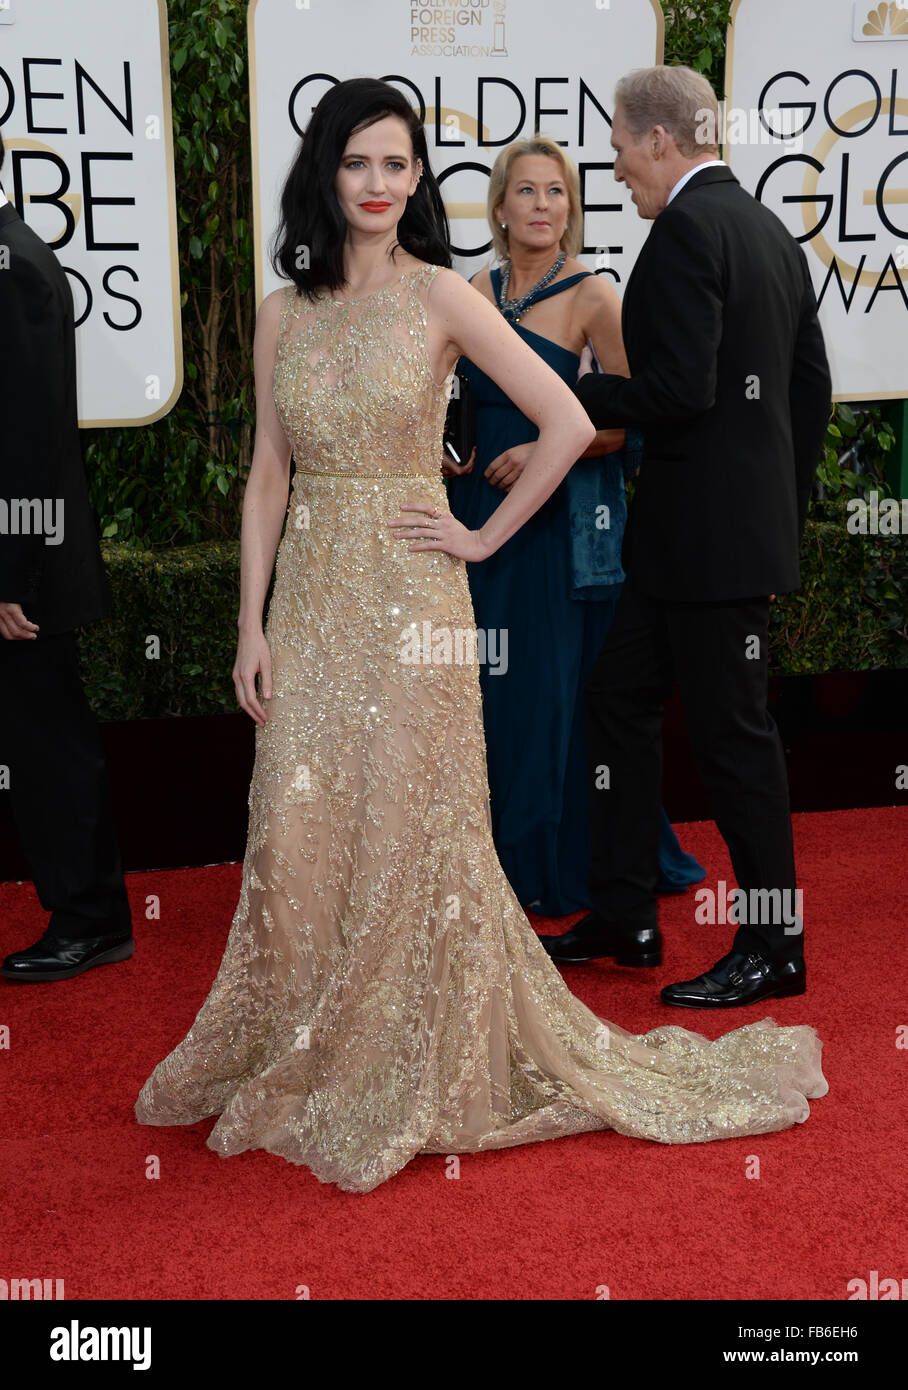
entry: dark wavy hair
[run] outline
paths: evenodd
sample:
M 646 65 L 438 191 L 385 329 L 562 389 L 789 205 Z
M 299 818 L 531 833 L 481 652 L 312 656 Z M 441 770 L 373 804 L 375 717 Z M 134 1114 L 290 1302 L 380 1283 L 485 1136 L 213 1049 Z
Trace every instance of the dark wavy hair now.
M 330 88 L 314 108 L 281 194 L 281 216 L 272 244 L 271 264 L 277 274 L 292 281 L 311 301 L 317 288 L 340 289 L 345 285 L 343 255 L 347 224 L 333 187 L 343 154 L 351 135 L 390 115 L 402 119 L 410 133 L 414 159 L 422 160 L 421 178 L 397 226 L 397 246 L 431 264 L 451 267 L 450 230 L 438 184 L 431 170 L 424 128 L 405 96 L 387 82 L 361 76 L 340 82 Z M 299 247 L 308 247 L 308 269 L 297 266 Z

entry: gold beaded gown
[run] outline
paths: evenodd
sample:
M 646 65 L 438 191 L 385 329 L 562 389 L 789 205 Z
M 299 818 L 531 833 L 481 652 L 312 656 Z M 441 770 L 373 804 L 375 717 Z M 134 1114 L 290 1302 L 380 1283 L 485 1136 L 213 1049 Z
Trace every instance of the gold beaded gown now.
M 260 1148 L 307 1167 L 322 1181 L 363 1194 L 388 1179 L 417 1154 L 464 1154 L 602 1129 L 671 1144 L 777 1131 L 808 1118 L 808 1098 L 825 1094 L 820 1041 L 810 1026 L 781 1027 L 767 1017 L 711 1041 L 674 1025 L 635 1035 L 596 1016 L 569 991 L 529 923 L 499 865 L 491 834 L 478 668 L 463 634 L 475 631 L 464 562 L 438 551 L 413 552 L 384 523 L 416 496 L 446 508 L 440 444 L 450 381 L 434 383 L 427 352 L 428 299 L 437 267 L 422 266 L 375 293 L 344 302 L 322 293 L 314 305 L 284 288 L 273 396 L 297 463 L 265 631 L 274 663 L 268 723 L 258 728 L 241 893 L 217 976 L 187 1035 L 153 1070 L 134 1107 L 142 1124 L 177 1125 L 219 1116 L 206 1143 L 222 1157 Z

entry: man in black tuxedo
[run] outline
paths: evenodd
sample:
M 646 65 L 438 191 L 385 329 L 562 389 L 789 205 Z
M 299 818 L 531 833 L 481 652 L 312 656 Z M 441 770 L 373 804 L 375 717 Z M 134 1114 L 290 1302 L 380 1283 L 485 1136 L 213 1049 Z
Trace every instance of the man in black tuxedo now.
M 104 616 L 112 605 L 86 486 L 78 432 L 73 298 L 67 277 L 53 254 L 0 191 L 0 323 L 3 332 L 0 383 L 0 767 L 7 776 L 11 810 L 41 905 L 52 914 L 40 942 L 5 958 L 0 974 L 11 980 L 48 981 L 70 978 L 94 966 L 127 958 L 133 954 L 131 919 L 112 816 L 110 792 L 98 728 L 81 683 L 74 629 Z M 0 136 L 0 169 L 5 150 Z
M 730 951 L 700 977 L 662 989 L 665 1003 L 690 1007 L 737 1007 L 771 996 L 804 992 L 803 923 L 796 886 L 786 767 L 780 737 L 767 708 L 769 603 L 776 594 L 799 588 L 799 544 L 831 406 L 831 381 L 806 257 L 779 219 L 744 190 L 717 154 L 717 99 L 706 79 L 687 68 L 656 67 L 631 73 L 618 84 L 612 137 L 616 180 L 628 183 L 639 215 L 654 222 L 625 289 L 621 319 L 631 377 L 586 373 L 574 388 L 597 428 L 638 426 L 646 442 L 622 550 L 626 579 L 612 627 L 584 689 L 592 823 L 591 914 L 564 936 L 542 938 L 553 959 L 573 963 L 609 955 L 630 966 L 661 963 L 656 896 L 663 704 L 678 682 L 696 764 L 746 903 Z

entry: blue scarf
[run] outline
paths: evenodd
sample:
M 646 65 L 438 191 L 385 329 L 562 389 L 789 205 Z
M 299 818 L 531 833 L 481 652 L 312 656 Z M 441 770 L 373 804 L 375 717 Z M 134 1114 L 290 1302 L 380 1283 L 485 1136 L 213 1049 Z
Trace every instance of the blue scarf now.
M 569 515 L 570 537 L 571 597 L 578 600 L 612 600 L 614 596 L 609 587 L 624 582 L 625 574 L 621 564 L 621 545 L 627 517 L 625 480 L 636 472 L 642 458 L 643 436 L 640 431 L 627 429 L 625 449 L 602 457 L 582 459 L 573 465 L 565 479 Z

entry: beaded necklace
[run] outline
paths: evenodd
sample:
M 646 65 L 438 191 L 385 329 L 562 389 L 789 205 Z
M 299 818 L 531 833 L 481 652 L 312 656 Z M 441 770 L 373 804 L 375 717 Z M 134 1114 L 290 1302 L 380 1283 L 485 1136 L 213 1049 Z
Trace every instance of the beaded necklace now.
M 530 307 L 530 301 L 553 280 L 565 263 L 567 255 L 562 252 L 537 283 L 522 297 L 509 301 L 507 297 L 511 270 L 511 260 L 506 261 L 502 271 L 498 301 L 499 308 L 506 319 L 512 322 L 518 322 L 523 313 Z

